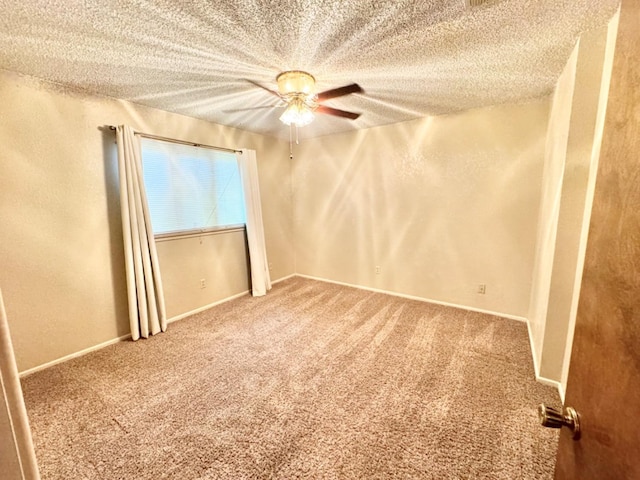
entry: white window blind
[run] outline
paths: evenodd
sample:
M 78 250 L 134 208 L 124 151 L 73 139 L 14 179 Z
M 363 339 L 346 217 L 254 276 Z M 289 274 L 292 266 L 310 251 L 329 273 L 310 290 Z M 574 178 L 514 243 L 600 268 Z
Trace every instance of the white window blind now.
M 155 234 L 209 229 L 241 224 L 245 224 L 245 207 L 241 181 L 235 154 L 233 153 L 145 138 L 141 138 L 143 173 L 150 213 Z

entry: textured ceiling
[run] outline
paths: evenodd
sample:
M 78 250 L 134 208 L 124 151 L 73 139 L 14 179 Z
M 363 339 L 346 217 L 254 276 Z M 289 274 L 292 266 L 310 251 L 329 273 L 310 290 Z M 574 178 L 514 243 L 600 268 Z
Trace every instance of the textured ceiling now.
M 97 93 L 260 133 L 289 139 L 289 129 L 278 120 L 282 109 L 232 110 L 273 104 L 277 99 L 246 80 L 253 80 L 275 89 L 275 75 L 285 69 L 303 69 L 316 76 L 319 91 L 357 82 L 366 92 L 328 101 L 326 105 L 363 113 L 356 122 L 324 115 L 300 130 L 301 137 L 322 135 L 507 102 L 517 102 L 550 94 L 580 32 L 604 24 L 617 8 L 620 0 L 494 0 L 478 7 L 466 7 L 465 0 L 225 0 L 210 1 L 140 0 L 0 0 L 0 68 L 31 75 L 91 93 Z

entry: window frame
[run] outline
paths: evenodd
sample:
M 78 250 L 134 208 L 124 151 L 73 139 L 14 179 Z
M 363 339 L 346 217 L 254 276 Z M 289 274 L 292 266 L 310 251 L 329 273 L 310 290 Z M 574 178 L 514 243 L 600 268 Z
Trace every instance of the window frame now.
M 245 223 L 230 224 L 205 228 L 193 228 L 162 232 L 153 234 L 155 240 L 161 242 L 170 240 L 194 237 L 199 237 L 205 235 L 215 235 L 225 233 L 230 233 L 240 231 L 246 232 L 246 220 Z M 207 150 L 214 150 L 237 154 L 237 151 L 200 144 L 167 138 L 148 135 L 136 134 L 142 140 L 166 143 L 172 143 L 185 146 Z M 143 145 L 142 141 L 140 141 L 140 149 L 141 163 L 144 171 L 145 162 Z M 238 165 L 238 173 L 240 176 L 240 169 Z M 242 182 L 239 187 L 243 188 Z M 246 204 L 242 209 L 246 209 Z M 144 180 L 144 172 L 143 174 L 143 182 Z

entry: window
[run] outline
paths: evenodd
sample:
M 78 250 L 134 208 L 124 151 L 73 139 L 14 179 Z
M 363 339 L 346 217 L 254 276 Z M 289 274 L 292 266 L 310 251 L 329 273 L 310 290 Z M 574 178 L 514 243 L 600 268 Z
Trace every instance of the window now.
M 154 233 L 161 234 L 199 230 L 199 231 L 240 225 L 245 223 L 245 209 L 243 191 L 236 157 L 233 153 L 145 138 L 141 138 L 141 145 L 144 180 Z

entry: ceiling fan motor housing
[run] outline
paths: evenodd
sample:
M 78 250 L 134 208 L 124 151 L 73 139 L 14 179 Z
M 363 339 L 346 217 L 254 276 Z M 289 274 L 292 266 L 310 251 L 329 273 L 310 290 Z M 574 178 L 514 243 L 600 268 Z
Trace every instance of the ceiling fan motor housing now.
M 296 70 L 282 72 L 276 77 L 279 93 L 284 96 L 295 95 L 301 95 L 312 96 L 315 92 L 315 78 L 310 74 L 306 72 L 297 70 Z

